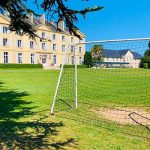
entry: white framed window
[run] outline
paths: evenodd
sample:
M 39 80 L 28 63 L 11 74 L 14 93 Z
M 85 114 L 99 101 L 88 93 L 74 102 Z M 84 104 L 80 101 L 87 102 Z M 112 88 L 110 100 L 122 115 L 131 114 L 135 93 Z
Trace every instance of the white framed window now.
M 44 57 L 42 57 L 42 64 L 45 64 L 46 62 L 46 58 Z
M 42 32 L 42 38 L 45 38 L 46 36 L 45 32 Z
M 30 41 L 30 48 L 33 49 L 34 49 L 34 42 L 32 41 Z
M 82 64 L 82 57 L 79 57 L 79 64 Z
M 46 43 L 44 42 L 42 42 L 42 49 L 45 50 L 46 50 Z
M 21 29 L 17 31 L 14 33 L 21 36 L 23 36 L 23 30 Z
M 52 34 L 52 40 L 56 40 L 56 35 L 54 34 Z
M 62 41 L 65 41 L 65 36 L 62 36 Z
M 75 62 L 74 56 L 71 56 L 71 61 L 70 59 L 71 64 L 74 64 Z
M 3 46 L 8 46 L 8 39 L 7 38 L 3 38 Z
M 62 61 L 64 64 L 67 63 L 67 56 L 63 55 L 62 57 Z
M 71 53 L 73 53 L 75 49 L 75 48 L 76 47 L 71 45 L 71 50 L 70 48 Z
M 82 47 L 79 47 L 79 53 L 82 53 Z
M 62 51 L 65 52 L 65 45 L 62 45 Z
M 3 55 L 3 57 L 4 63 L 8 63 L 9 61 L 9 57 L 8 59 L 9 55 L 8 57 L 8 52 L 4 52 Z
M 18 48 L 22 48 L 23 44 L 22 46 L 22 40 L 17 40 L 17 46 Z
M 53 44 L 53 51 L 56 51 L 56 44 Z
M 8 27 L 4 26 L 3 27 L 3 33 L 8 33 Z
M 72 38 L 71 36 L 71 42 L 75 41 L 74 40 L 73 36 Z
M 56 64 L 57 64 L 57 56 L 55 55 L 53 55 L 53 63 Z
M 24 63 L 23 62 L 23 57 L 22 53 L 18 53 L 17 58 L 17 62 L 20 64 Z
M 31 54 L 30 58 L 30 62 L 31 64 L 35 64 L 35 54 Z

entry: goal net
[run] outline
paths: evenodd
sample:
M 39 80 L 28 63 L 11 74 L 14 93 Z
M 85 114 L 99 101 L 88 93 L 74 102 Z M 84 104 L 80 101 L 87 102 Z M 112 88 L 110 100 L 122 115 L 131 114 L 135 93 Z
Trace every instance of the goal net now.
M 60 115 L 69 119 L 93 125 L 110 129 L 113 131 L 117 131 L 121 133 L 130 134 L 136 136 L 150 139 L 150 68 L 150 64 L 149 60 L 150 54 L 149 50 L 150 48 L 150 39 L 128 39 L 126 40 L 119 40 L 97 41 L 92 42 L 80 43 L 74 45 L 70 45 L 66 50 L 64 56 L 62 56 L 64 60 L 61 68 L 56 90 L 53 102 L 51 109 L 51 114 L 55 113 L 56 115 Z

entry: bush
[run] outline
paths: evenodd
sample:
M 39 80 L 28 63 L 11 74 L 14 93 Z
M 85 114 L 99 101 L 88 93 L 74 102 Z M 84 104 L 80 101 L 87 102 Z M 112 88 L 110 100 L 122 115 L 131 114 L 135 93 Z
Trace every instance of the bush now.
M 150 69 L 150 63 L 143 63 L 143 68 L 146 69 Z
M 42 64 L 0 64 L 0 68 L 4 69 L 11 68 L 43 68 Z
M 148 67 L 150 70 L 150 63 L 148 63 Z
M 75 65 L 64 65 L 64 68 L 75 68 Z M 88 68 L 88 66 L 86 65 L 77 65 L 77 68 Z M 60 65 L 60 69 L 62 66 L 63 65 Z

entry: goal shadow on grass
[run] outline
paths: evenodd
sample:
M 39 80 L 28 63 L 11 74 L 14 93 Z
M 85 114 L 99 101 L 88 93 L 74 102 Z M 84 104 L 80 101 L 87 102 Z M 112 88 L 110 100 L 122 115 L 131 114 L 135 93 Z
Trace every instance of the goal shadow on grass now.
M 38 113 L 32 111 L 33 107 L 31 106 L 32 102 L 28 102 L 22 99 L 25 97 L 30 95 L 29 94 L 25 92 L 17 92 L 13 90 L 4 89 L 2 86 L 3 84 L 4 83 L 0 82 L 0 149 L 42 149 L 40 148 L 46 149 L 51 148 L 58 149 L 62 148 L 66 146 L 74 147 L 75 146 L 75 142 L 73 138 L 70 138 L 62 141 L 58 141 L 57 138 L 59 136 L 59 132 L 58 130 L 64 126 L 63 122 L 54 122 L 46 121 L 47 118 L 48 117 L 42 114 L 40 118 Z M 53 136 L 53 138 L 50 137 Z M 55 139 L 56 136 L 56 141 Z
M 56 111 L 56 115 L 60 117 L 70 119 L 75 121 L 76 122 L 82 123 L 84 124 L 102 128 L 112 132 L 117 132 L 117 133 L 144 139 L 150 141 L 150 113 L 145 110 L 150 110 L 150 106 L 136 106 L 138 107 L 132 106 L 113 106 L 95 105 L 87 103 L 80 102 L 80 103 L 77 109 L 73 109 L 69 107 L 63 107 L 66 109 L 57 109 Z

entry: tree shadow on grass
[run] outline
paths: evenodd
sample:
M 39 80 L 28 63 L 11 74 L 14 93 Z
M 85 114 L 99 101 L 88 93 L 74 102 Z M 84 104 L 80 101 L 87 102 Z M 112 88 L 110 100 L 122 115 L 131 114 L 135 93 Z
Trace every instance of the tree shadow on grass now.
M 59 134 L 58 130 L 59 128 L 64 126 L 62 122 L 53 122 L 43 121 L 42 115 L 40 119 L 39 120 L 39 116 L 32 111 L 33 107 L 31 107 L 32 102 L 28 102 L 24 100 L 23 101 L 23 97 L 28 96 L 29 94 L 25 92 L 17 92 L 12 90 L 10 91 L 2 88 L 2 82 L 0 82 L 0 149 L 32 149 L 64 149 L 65 146 L 73 146 L 74 148 L 75 140 L 71 138 L 64 141 L 56 141 L 55 138 L 60 135 Z M 33 115 L 37 115 L 38 119 L 34 119 Z

